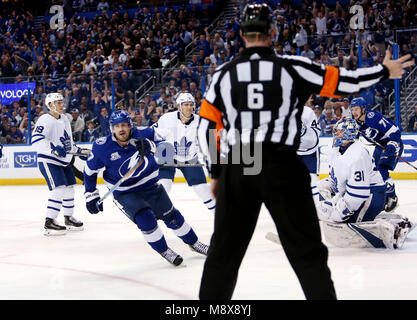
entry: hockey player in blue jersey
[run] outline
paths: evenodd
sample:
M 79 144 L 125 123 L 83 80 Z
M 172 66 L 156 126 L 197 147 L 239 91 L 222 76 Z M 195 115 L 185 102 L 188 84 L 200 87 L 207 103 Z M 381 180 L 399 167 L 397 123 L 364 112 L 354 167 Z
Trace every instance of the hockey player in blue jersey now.
M 385 149 L 382 148 L 376 145 L 374 151 L 373 156 L 378 170 L 381 174 L 387 186 L 386 195 L 385 211 L 388 212 L 393 211 L 398 205 L 398 198 L 395 192 L 395 186 L 393 180 L 389 175 L 389 171 L 393 171 L 397 165 L 398 159 L 396 155 L 401 156 L 403 149 L 403 143 L 401 139 L 401 131 L 393 122 L 385 117 L 379 111 L 374 111 L 366 110 L 366 102 L 364 98 L 360 97 L 352 99 L 351 103 L 352 117 L 358 122 L 360 126 L 359 130 L 365 137 L 369 141 L 375 144 L 375 142 L 383 146 Z
M 182 215 L 173 205 L 163 186 L 158 183 L 158 175 L 159 167 L 153 155 L 156 150 L 154 139 L 154 131 L 151 127 L 141 130 L 133 127 L 130 115 L 126 111 L 120 110 L 113 113 L 110 118 L 110 126 L 112 134 L 95 141 L 84 170 L 84 176 L 86 205 L 89 212 L 95 214 L 103 210 L 103 204 L 96 205 L 100 198 L 99 192 L 96 186 L 97 174 L 100 169 L 104 168 L 103 177 L 108 189 L 114 185 L 132 168 L 139 162 L 142 145 L 144 146 L 144 160 L 132 176 L 115 189 L 113 195 L 115 204 L 142 232 L 145 239 L 151 247 L 169 262 L 176 266 L 181 264 L 183 260 L 181 256 L 169 248 L 162 232 L 158 225 L 157 220 L 161 220 L 180 238 L 193 250 L 207 256 L 208 246 L 200 242 L 194 231 L 187 223 Z

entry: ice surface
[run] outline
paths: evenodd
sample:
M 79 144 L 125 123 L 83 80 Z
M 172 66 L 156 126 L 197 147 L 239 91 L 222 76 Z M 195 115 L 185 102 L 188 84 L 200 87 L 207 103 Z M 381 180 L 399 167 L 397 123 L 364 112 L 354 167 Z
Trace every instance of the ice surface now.
M 44 237 L 43 231 L 46 203 L 50 193 L 46 186 L 0 186 L 0 299 L 128 299 L 176 300 L 197 299 L 204 261 L 204 257 L 192 251 L 163 224 L 159 223 L 170 247 L 183 256 L 186 267 L 173 267 L 151 249 L 144 240 L 140 231 L 109 199 L 104 200 L 104 213 L 92 215 L 86 211 L 82 185 L 77 185 L 75 194 L 76 218 L 84 222 L 85 230 L 55 237 Z M 338 299 L 417 299 L 417 230 L 410 234 L 401 250 L 329 248 L 329 263 Z M 267 211 L 263 206 L 255 232 L 241 267 L 233 299 L 254 300 L 284 300 L 305 299 L 299 283 L 281 247 L 265 239 L 265 234 L 275 229 Z M 170 194 L 174 204 L 181 212 L 203 242 L 209 243 L 213 227 L 213 217 L 187 184 L 175 183 Z M 417 180 L 396 180 L 396 187 L 400 205 L 396 212 L 417 222 Z M 105 185 L 98 185 L 102 195 L 106 190 Z M 61 214 L 58 220 L 63 224 L 63 218 Z

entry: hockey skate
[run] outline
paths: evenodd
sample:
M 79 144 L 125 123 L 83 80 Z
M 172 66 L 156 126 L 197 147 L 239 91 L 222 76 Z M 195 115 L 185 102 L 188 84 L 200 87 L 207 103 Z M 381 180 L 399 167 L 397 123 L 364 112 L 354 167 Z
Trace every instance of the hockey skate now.
M 392 197 L 387 198 L 387 200 L 385 204 L 385 209 L 384 207 L 385 212 L 391 212 L 397 208 L 398 206 L 398 197 L 396 196 Z
M 54 219 L 50 218 L 46 218 L 44 228 L 45 229 L 44 234 L 45 236 L 64 235 L 66 234 L 66 227 L 64 226 L 59 225 Z
M 83 225 L 84 224 L 80 221 L 71 216 L 65 216 L 65 224 L 68 231 L 82 231 L 84 230 Z
M 165 252 L 159 254 L 164 258 L 170 263 L 175 266 L 179 266 L 183 261 L 183 259 L 180 255 L 176 253 L 172 250 L 168 248 Z
M 207 251 L 208 253 L 209 246 L 208 246 L 204 244 L 199 241 L 196 241 L 193 245 L 189 245 L 189 246 L 191 250 L 204 255 L 207 256 Z

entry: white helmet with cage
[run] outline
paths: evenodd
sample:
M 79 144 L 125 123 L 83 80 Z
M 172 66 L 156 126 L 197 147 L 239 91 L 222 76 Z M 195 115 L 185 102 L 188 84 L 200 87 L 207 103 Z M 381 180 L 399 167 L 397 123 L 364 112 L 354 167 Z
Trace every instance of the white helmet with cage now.
M 64 100 L 64 99 L 61 93 L 48 93 L 45 99 L 45 104 L 48 108 L 49 110 L 56 111 L 56 109 L 54 106 L 56 101 Z M 51 106 L 50 104 L 51 102 Z

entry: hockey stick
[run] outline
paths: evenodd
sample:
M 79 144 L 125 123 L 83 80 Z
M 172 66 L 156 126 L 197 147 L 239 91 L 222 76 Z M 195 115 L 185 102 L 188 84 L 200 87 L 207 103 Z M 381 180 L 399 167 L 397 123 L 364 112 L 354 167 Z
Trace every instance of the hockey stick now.
M 82 156 L 84 157 L 89 155 L 91 151 L 92 150 L 87 150 L 90 152 L 86 153 L 82 153 L 84 152 L 79 153 L 75 152 L 69 152 L 67 153 L 75 156 Z
M 363 132 L 359 131 L 360 135 L 361 134 L 368 140 L 384 150 L 387 148 L 383 146 L 370 138 L 367 137 Z M 416 170 L 417 170 L 417 167 L 416 167 L 396 154 L 394 154 L 398 159 L 404 162 Z
M 266 239 L 271 241 L 272 242 L 276 244 L 281 245 L 280 239 L 279 239 L 278 235 L 272 232 L 268 232 L 265 236 Z
M 160 167 L 203 167 L 206 165 L 202 164 L 196 163 L 198 164 L 159 164 Z
M 144 145 L 143 138 L 141 138 L 141 143 L 140 158 L 137 162 L 116 184 L 111 187 L 107 193 L 102 196 L 96 204 L 97 209 L 101 203 L 118 188 L 121 184 L 132 176 L 137 169 L 141 166 L 144 161 Z

